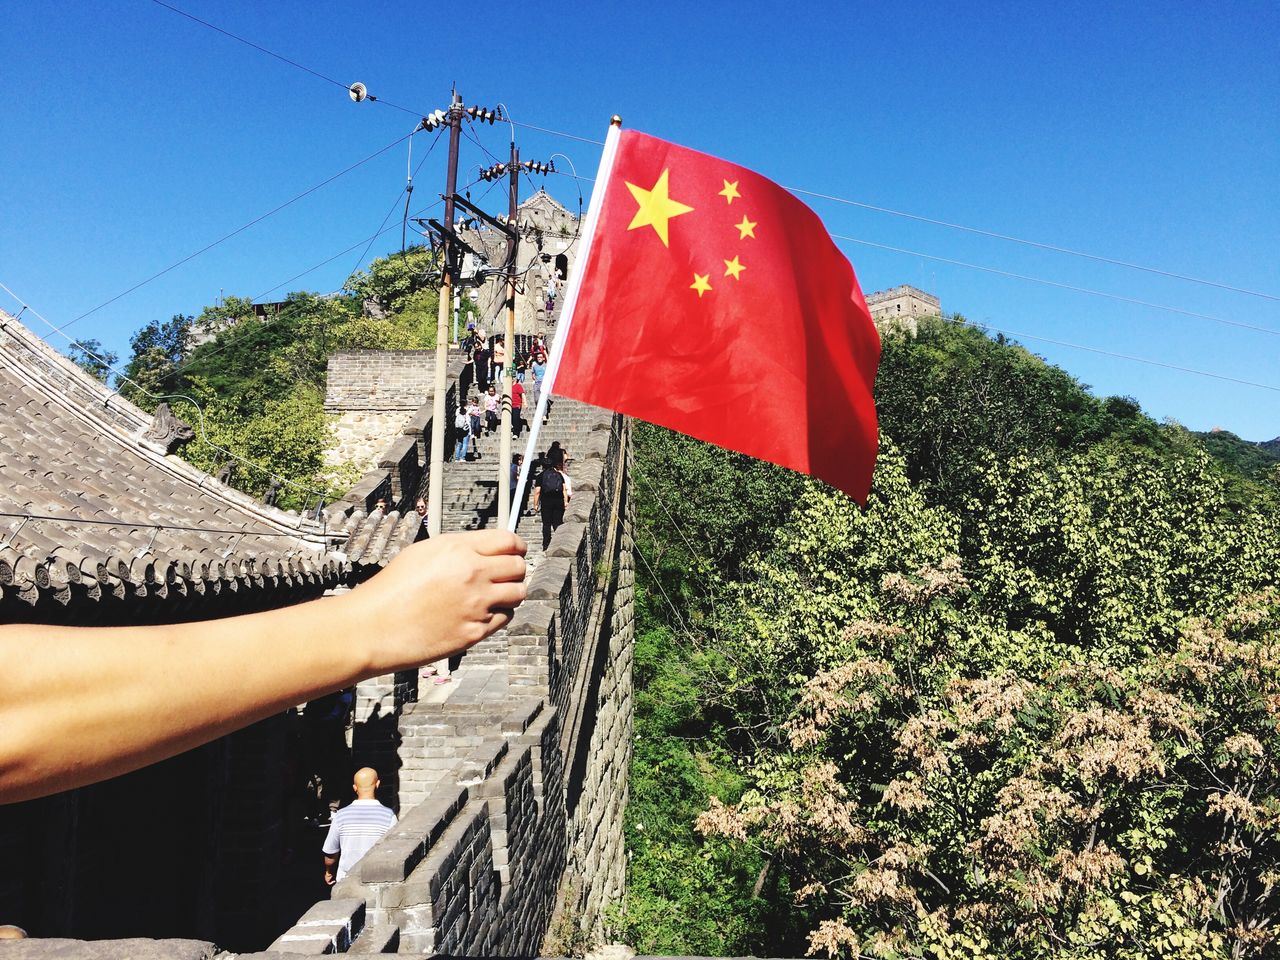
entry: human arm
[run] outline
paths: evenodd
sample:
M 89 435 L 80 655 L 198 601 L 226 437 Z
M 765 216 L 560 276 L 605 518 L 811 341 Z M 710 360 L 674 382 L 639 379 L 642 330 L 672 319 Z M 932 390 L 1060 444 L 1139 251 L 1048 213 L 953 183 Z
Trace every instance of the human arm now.
M 513 534 L 495 530 L 443 536 L 406 547 L 381 573 L 351 592 L 299 605 L 227 619 L 172 625 L 96 628 L 20 624 L 0 626 L 0 661 L 6 665 L 6 683 L 0 690 L 0 804 L 29 799 L 112 777 L 188 750 L 300 703 L 366 679 L 457 654 L 505 625 L 525 594 L 524 542 Z
M 336 872 L 340 850 L 340 832 L 336 815 L 331 821 L 322 849 L 324 856 L 324 877 L 326 884 L 332 886 L 336 881 Z

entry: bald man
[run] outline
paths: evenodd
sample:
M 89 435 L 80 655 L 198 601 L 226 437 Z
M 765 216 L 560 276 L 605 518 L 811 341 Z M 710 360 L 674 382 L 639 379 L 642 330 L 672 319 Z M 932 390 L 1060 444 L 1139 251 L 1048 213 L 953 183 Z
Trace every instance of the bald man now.
M 347 875 L 356 864 L 396 822 L 395 813 L 375 798 L 380 782 L 376 770 L 365 766 L 355 773 L 353 784 L 356 799 L 348 806 L 339 810 L 334 816 L 323 847 L 326 883 L 332 885 Z

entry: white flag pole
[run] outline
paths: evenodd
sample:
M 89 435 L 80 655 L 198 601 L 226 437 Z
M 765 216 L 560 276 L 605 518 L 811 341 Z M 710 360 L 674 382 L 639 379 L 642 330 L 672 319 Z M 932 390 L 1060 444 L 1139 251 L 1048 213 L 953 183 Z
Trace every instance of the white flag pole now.
M 615 158 L 621 130 L 621 118 L 615 115 L 612 119 L 602 153 L 584 226 L 582 243 L 577 260 L 579 264 L 570 278 L 565 292 L 561 315 L 551 347 L 546 370 L 516 487 L 507 528 L 514 533 L 520 518 L 520 510 L 539 436 L 573 318 L 583 276 L 586 272 L 595 238 L 597 225 Z

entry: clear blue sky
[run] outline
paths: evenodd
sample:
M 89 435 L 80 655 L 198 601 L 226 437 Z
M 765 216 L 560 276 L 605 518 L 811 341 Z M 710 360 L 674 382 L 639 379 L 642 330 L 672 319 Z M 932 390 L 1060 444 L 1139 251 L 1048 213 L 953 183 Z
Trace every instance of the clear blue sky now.
M 787 184 L 1280 295 L 1280 6 L 1259 3 L 885 4 L 662 3 L 504 4 L 277 2 L 259 4 L 176 0 L 176 5 L 345 83 L 361 79 L 376 96 L 421 112 L 445 105 L 453 81 L 468 103 L 504 101 L 516 120 L 599 139 L 614 111 L 635 128 L 728 158 Z M 6 94 L 0 108 L 5 153 L 0 180 L 0 279 L 53 321 L 62 324 L 409 132 L 415 118 L 382 104 L 353 104 L 340 89 L 144 0 L 108 4 L 12 3 L 0 15 Z M 853 244 L 844 244 L 867 292 L 905 282 L 938 293 L 945 308 L 993 326 L 1280 386 L 1280 337 Z M 71 327 L 126 356 L 130 332 L 153 319 L 198 311 L 221 291 L 254 297 L 373 233 L 404 186 L 406 155 L 402 145 Z M 1280 303 L 1060 255 L 830 202 L 812 201 L 832 232 L 1280 330 Z M 1255 441 L 1280 436 L 1280 394 L 1029 340 L 1025 344 L 1104 394 L 1135 395 L 1149 414 L 1202 430 L 1221 425 Z M 524 157 L 566 153 L 586 176 L 594 174 L 598 147 L 520 129 Z M 356 264 L 359 248 L 285 288 L 336 289 Z M 416 207 L 443 189 L 443 145 L 417 176 Z M 484 127 L 480 138 L 495 155 L 506 152 L 508 128 Z M 573 180 L 552 176 L 548 187 L 571 208 L 578 202 Z M 399 247 L 397 228 L 376 241 L 371 256 Z M 489 160 L 464 140 L 463 171 Z M 431 140 L 416 137 L 415 162 Z

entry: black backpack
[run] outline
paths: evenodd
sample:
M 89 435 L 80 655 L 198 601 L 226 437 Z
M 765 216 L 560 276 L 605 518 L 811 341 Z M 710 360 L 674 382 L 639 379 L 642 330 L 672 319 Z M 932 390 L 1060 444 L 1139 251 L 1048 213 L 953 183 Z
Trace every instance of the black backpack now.
M 542 495 L 563 495 L 564 489 L 563 477 L 560 472 L 553 467 L 547 466 L 543 471 L 540 480 L 540 484 Z

